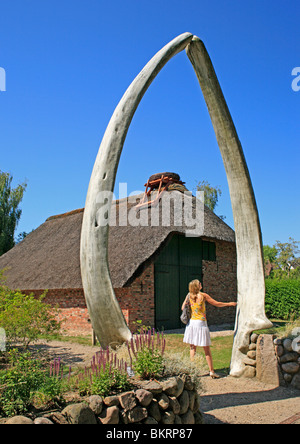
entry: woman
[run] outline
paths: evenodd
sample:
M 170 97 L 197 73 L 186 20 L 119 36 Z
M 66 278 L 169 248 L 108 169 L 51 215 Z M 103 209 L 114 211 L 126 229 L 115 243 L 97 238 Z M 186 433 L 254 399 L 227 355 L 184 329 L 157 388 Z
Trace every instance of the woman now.
M 219 378 L 219 377 L 214 370 L 211 352 L 210 348 L 211 344 L 210 333 L 207 325 L 206 316 L 206 309 L 205 302 L 217 307 L 232 307 L 238 304 L 234 302 L 225 303 L 216 301 L 207 294 L 201 292 L 202 284 L 197 280 L 193 280 L 189 285 L 189 292 L 182 306 L 182 311 L 187 303 L 190 303 L 191 307 L 191 318 L 186 328 L 183 340 L 184 343 L 190 344 L 190 356 L 192 361 L 195 355 L 197 346 L 203 346 L 210 372 L 210 376 L 214 379 Z

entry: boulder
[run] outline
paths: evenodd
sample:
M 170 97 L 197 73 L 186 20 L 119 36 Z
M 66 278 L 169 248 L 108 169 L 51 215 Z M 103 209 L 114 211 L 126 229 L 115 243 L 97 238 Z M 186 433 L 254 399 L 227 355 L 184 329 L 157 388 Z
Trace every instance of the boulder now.
M 132 391 L 128 391 L 130 392 L 125 392 L 120 395 L 119 396 L 119 400 L 121 407 L 125 410 L 123 411 L 128 411 L 132 409 L 137 405 L 136 400 L 135 393 Z
M 97 424 L 96 418 L 92 410 L 84 403 L 76 403 L 78 404 L 73 404 L 68 406 L 62 411 L 62 415 L 64 415 L 69 423 L 72 424 Z
M 113 406 L 109 407 L 102 412 L 98 418 L 101 424 L 108 425 L 112 425 L 119 424 L 119 408 L 116 406 Z
M 102 411 L 103 407 L 103 399 L 98 395 L 91 395 L 88 400 L 90 409 L 92 410 L 95 415 L 99 415 Z
M 6 422 L 6 424 L 34 424 L 34 423 L 31 419 L 21 415 L 19 415 L 8 419 Z
M 153 394 L 149 391 L 142 389 L 138 389 L 135 393 L 135 395 L 138 401 L 143 407 L 147 407 L 152 402 L 153 398 Z
M 34 420 L 34 424 L 54 424 L 50 419 L 43 417 L 39 417 Z

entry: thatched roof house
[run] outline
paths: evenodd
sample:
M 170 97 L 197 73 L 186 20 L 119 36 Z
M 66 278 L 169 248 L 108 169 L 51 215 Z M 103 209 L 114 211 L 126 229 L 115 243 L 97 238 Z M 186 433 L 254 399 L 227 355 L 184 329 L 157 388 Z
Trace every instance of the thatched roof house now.
M 223 298 L 222 289 L 224 282 L 230 282 L 231 291 L 236 291 L 235 244 L 234 231 L 205 206 L 204 211 L 204 223 L 195 238 L 184 238 L 187 228 L 184 224 L 175 227 L 172 216 L 170 226 L 120 226 L 119 219 L 124 207 L 130 212 L 142 195 L 133 198 L 114 201 L 112 207 L 112 214 L 116 215 L 116 226 L 110 226 L 109 237 L 109 263 L 112 281 L 114 287 L 126 320 L 131 324 L 139 318 L 144 324 L 160 327 L 178 327 L 177 315 L 179 304 L 187 292 L 183 289 L 176 302 L 176 312 L 170 321 L 158 320 L 158 311 L 162 309 L 161 299 L 167 290 L 161 286 L 156 277 L 160 272 L 160 266 L 167 265 L 168 260 L 164 259 L 165 263 L 160 263 L 161 254 L 166 252 L 175 239 L 190 239 L 184 248 L 184 255 L 189 255 L 189 246 L 196 245 L 197 238 L 201 244 L 197 243 L 200 255 L 192 267 L 198 266 L 198 276 L 202 278 L 206 292 L 212 289 L 215 297 Z M 75 323 L 82 330 L 88 316 L 85 305 L 80 270 L 80 239 L 82 220 L 84 209 L 80 209 L 50 218 L 11 250 L 0 257 L 0 269 L 6 269 L 7 284 L 10 288 L 40 294 L 43 290 L 48 289 L 48 301 L 59 304 L 64 312 L 63 316 L 70 319 L 69 329 L 76 330 Z M 220 283 L 220 291 L 216 291 L 216 274 Z M 197 198 L 190 197 L 194 211 Z M 143 309 L 142 300 L 147 300 L 147 309 Z M 82 316 L 82 322 L 75 321 L 74 317 Z M 182 268 L 190 266 L 178 263 L 177 266 Z M 182 194 L 178 191 L 173 191 L 177 197 Z M 223 268 L 227 276 L 222 278 Z M 208 244 L 215 245 L 212 250 Z M 208 256 L 209 248 L 213 253 Z M 174 207 L 171 211 L 174 217 Z

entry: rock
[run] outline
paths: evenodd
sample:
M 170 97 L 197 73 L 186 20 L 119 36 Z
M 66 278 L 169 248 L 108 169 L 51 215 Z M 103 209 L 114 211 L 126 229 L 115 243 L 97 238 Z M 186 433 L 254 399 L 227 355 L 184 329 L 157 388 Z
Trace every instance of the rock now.
M 293 378 L 291 384 L 291 386 L 299 390 L 300 390 L 300 374 L 296 374 Z
M 161 418 L 161 415 L 157 400 L 155 399 L 154 398 L 150 405 L 148 409 L 149 415 L 155 419 L 156 421 L 160 422 Z
M 192 411 L 193 411 L 194 414 L 199 411 L 200 407 L 201 398 L 199 394 L 197 393 L 195 397 L 194 407 Z
M 300 367 L 298 363 L 294 362 L 289 362 L 281 365 L 283 366 L 282 367 L 283 371 L 289 374 L 295 374 L 299 371 Z
M 153 381 L 144 381 L 146 382 L 142 382 L 141 387 L 142 388 L 145 390 L 150 391 L 153 395 L 158 394 L 162 392 L 163 390 L 163 389 L 162 385 L 157 382 Z
M 167 410 L 169 406 L 170 401 L 169 400 L 168 396 L 164 393 L 162 393 L 157 399 L 159 407 L 163 410 Z
M 146 424 L 153 425 L 157 425 L 158 423 L 155 419 L 150 416 L 148 416 L 143 423 Z
M 195 424 L 195 420 L 193 412 L 189 409 L 188 410 L 185 414 L 181 415 L 182 424 L 186 425 L 190 425 Z
M 90 409 L 92 410 L 95 415 L 99 415 L 102 411 L 103 407 L 103 400 L 101 396 L 97 395 L 91 395 L 88 400 Z
M 192 391 L 193 389 L 194 391 L 195 386 L 193 382 L 192 381 L 191 377 L 188 375 L 184 375 L 182 379 L 183 379 L 184 383 L 184 389 Z
M 171 410 L 172 410 L 175 415 L 178 415 L 180 412 L 180 405 L 176 397 L 169 397 L 169 406 Z
M 184 389 L 185 383 L 183 379 L 179 377 L 176 377 L 177 383 L 177 389 L 174 395 L 177 398 L 181 395 Z
M 175 396 L 175 394 L 178 389 L 178 379 L 175 377 L 171 377 L 161 382 L 163 390 L 167 395 L 171 396 Z
M 171 411 L 165 411 L 162 416 L 161 422 L 164 424 L 174 424 L 175 418 L 175 414 Z
M 247 357 L 254 360 L 256 359 L 256 351 L 250 351 L 247 353 Z
M 297 362 L 299 357 L 298 353 L 294 352 L 290 352 L 285 354 L 280 358 L 280 363 L 283 364 L 289 362 Z
M 149 391 L 142 389 L 138 389 L 135 393 L 135 395 L 140 404 L 144 407 L 147 407 L 152 402 L 153 398 L 153 394 Z
M 119 401 L 122 408 L 126 411 L 128 411 L 134 408 L 137 404 L 135 395 L 133 391 L 128 391 L 130 392 L 121 393 L 123 394 L 119 395 Z
M 119 404 L 119 397 L 115 395 L 113 396 L 109 396 L 104 398 L 104 401 L 103 401 L 105 405 L 109 407 L 114 406 L 118 406 Z
M 274 348 L 273 339 L 272 335 L 263 334 L 258 337 L 257 343 L 256 366 L 256 375 L 259 380 L 267 384 L 271 384 L 279 386 L 281 377 L 280 371 L 277 359 Z
M 186 391 L 188 392 L 189 398 L 189 409 L 193 410 L 196 398 L 196 392 L 192 391 L 188 391 L 190 390 Z
M 112 406 L 110 407 L 109 407 L 101 413 L 99 417 L 98 416 L 100 423 L 106 425 L 111 425 L 119 424 L 119 408 L 116 406 Z
M 142 420 L 147 418 L 148 414 L 148 412 L 146 408 L 144 407 L 138 406 L 136 407 L 135 407 L 127 413 L 128 419 L 130 423 L 134 423 L 142 421 Z
M 278 338 L 274 339 L 273 343 L 275 344 L 273 345 L 282 345 L 282 339 Z
M 19 415 L 8 419 L 6 422 L 6 424 L 34 424 L 34 423 L 31 419 L 21 415 Z
M 195 424 L 204 424 L 204 420 L 202 415 L 200 411 L 196 411 L 198 412 L 194 413 Z
M 283 377 L 285 382 L 290 383 L 292 381 L 293 377 L 291 374 L 285 373 L 284 373 Z
M 284 347 L 281 345 L 276 345 L 275 348 L 275 352 L 279 358 L 280 357 L 284 354 Z
M 249 346 L 249 350 L 251 351 L 255 351 L 257 349 L 257 345 L 253 343 L 252 342 Z
M 174 423 L 174 424 L 179 425 L 177 424 L 182 424 L 182 421 L 180 416 L 176 414 L 175 416 Z
M 256 360 L 251 359 L 247 357 L 245 357 L 243 361 L 246 366 L 254 366 L 255 368 L 256 364 Z
M 178 399 L 180 406 L 180 415 L 181 415 L 185 414 L 188 410 L 189 406 L 189 396 L 187 391 L 185 390 L 184 390 Z
M 53 424 L 68 424 L 68 422 L 66 418 L 59 412 L 54 412 L 53 414 L 52 412 L 49 418 L 50 419 L 55 423 Z
M 84 403 L 80 403 L 76 404 L 72 404 L 68 406 L 61 412 L 66 418 L 69 424 L 97 424 L 96 418 L 92 410 Z
M 245 370 L 242 376 L 245 378 L 255 378 L 256 374 L 256 368 L 252 366 L 246 366 Z
M 34 420 L 34 424 L 54 424 L 50 419 L 43 417 L 39 417 Z
M 283 341 L 283 345 L 286 351 L 290 352 L 293 351 L 292 344 L 293 341 L 290 339 L 286 339 Z
M 250 338 L 251 343 L 255 343 L 256 344 L 258 339 L 258 335 L 254 333 L 253 333 Z

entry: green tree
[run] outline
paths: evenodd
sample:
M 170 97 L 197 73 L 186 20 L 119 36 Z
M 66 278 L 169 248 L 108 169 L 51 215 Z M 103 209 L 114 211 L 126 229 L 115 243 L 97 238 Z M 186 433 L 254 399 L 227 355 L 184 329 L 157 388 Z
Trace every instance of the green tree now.
M 207 181 L 204 180 L 197 183 L 197 191 L 203 191 L 204 193 L 204 204 L 212 211 L 214 211 L 216 207 L 218 202 L 219 196 L 221 196 L 222 192 L 220 188 L 211 186 Z
M 289 242 L 283 243 L 277 240 L 275 246 L 277 250 L 277 264 L 286 272 L 288 277 L 290 276 L 290 272 L 293 264 L 300 260 L 296 257 L 299 253 L 299 241 L 295 241 L 292 237 L 289 237 Z
M 0 256 L 11 249 L 15 244 L 14 236 L 16 228 L 20 219 L 22 211 L 19 207 L 27 186 L 26 182 L 13 189 L 12 184 L 13 177 L 8 173 L 0 172 Z

